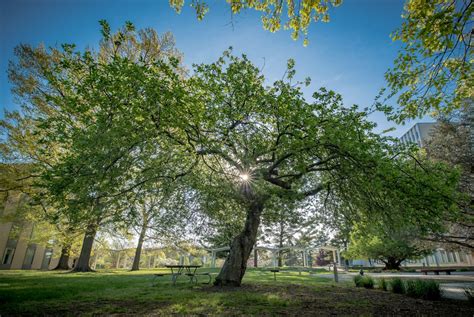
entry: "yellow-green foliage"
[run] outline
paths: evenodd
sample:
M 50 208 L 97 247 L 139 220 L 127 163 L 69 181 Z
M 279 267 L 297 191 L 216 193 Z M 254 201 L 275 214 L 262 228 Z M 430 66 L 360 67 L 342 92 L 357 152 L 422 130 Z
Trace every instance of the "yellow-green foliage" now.
M 336 7 L 342 4 L 342 0 L 321 0 L 317 1 L 311 0 L 265 0 L 267 1 L 245 0 L 241 1 L 227 0 L 233 13 L 238 13 L 246 9 L 250 9 L 262 12 L 261 18 L 264 29 L 274 33 L 282 28 L 292 30 L 292 38 L 296 40 L 302 33 L 304 37 L 304 45 L 308 45 L 308 29 L 311 23 L 319 21 L 326 22 L 330 21 L 329 11 L 330 7 Z M 195 9 L 197 18 L 201 21 L 209 9 L 205 0 L 191 1 L 191 6 Z M 179 13 L 185 4 L 185 0 L 170 0 L 170 5 Z M 284 20 L 282 25 L 282 19 Z

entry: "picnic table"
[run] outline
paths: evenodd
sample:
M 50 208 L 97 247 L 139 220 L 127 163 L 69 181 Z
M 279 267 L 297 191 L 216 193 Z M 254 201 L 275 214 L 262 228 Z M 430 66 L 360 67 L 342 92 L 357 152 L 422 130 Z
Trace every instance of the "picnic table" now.
M 193 283 L 195 278 L 197 269 L 201 267 L 201 265 L 166 265 L 166 267 L 171 269 L 171 273 L 173 284 L 176 284 L 176 282 L 179 276 L 183 275 L 183 274 L 189 277 L 191 283 Z
M 200 275 L 205 275 L 209 277 L 208 285 L 211 281 L 211 276 L 209 272 L 196 273 L 197 269 L 203 266 L 199 265 L 166 265 L 166 267 L 170 269 L 171 273 L 168 274 L 164 273 L 154 274 L 155 278 L 170 275 L 172 280 L 173 285 L 175 285 L 179 276 L 184 275 L 188 277 L 190 282 L 193 283 L 197 283 L 197 276 Z

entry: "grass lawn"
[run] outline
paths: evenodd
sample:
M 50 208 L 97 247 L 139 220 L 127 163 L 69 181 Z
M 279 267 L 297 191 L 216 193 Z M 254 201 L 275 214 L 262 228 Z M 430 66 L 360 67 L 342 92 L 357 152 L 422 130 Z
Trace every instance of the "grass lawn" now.
M 205 284 L 192 285 L 183 277 L 179 279 L 176 286 L 171 285 L 169 276 L 161 278 L 156 286 L 152 286 L 152 274 L 163 270 L 145 270 L 137 272 L 130 272 L 122 270 L 102 271 L 95 273 L 78 273 L 23 271 L 0 271 L 0 315 L 85 315 L 102 314 L 171 315 L 295 315 L 310 316 L 335 314 L 340 315 L 386 315 L 467 316 L 473 316 L 474 310 L 468 303 L 444 300 L 436 302 L 420 300 L 379 290 L 370 290 L 355 288 L 352 284 L 344 283 L 337 284 L 328 279 L 306 273 L 288 272 L 277 273 L 277 281 L 273 281 L 273 273 L 261 270 L 249 269 L 240 288 L 218 288 Z

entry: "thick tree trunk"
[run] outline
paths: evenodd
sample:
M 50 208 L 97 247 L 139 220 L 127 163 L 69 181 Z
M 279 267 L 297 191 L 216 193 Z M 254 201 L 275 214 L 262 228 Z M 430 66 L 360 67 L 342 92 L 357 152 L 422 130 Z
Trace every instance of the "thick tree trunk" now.
M 244 229 L 232 242 L 229 254 L 219 274 L 215 280 L 214 285 L 219 286 L 240 286 L 247 267 L 247 262 L 250 256 L 252 249 L 256 242 L 258 228 L 260 223 L 260 218 L 263 207 L 263 203 L 259 201 L 253 201 L 249 207 L 245 224 Z
M 97 230 L 98 225 L 94 223 L 95 224 L 89 224 L 86 230 L 85 236 L 84 237 L 80 255 L 76 265 L 73 270 L 75 272 L 89 272 L 93 271 L 90 266 L 90 260 L 92 248 Z
M 66 244 L 62 246 L 61 250 L 61 254 L 57 265 L 53 270 L 67 270 L 71 269 L 69 267 L 70 251 L 71 245 L 68 245 Z
M 404 259 L 398 259 L 391 257 L 389 257 L 385 260 L 387 261 L 381 260 L 385 263 L 385 267 L 384 270 L 400 270 L 400 265 L 403 260 Z
M 132 266 L 131 271 L 135 271 L 139 270 L 140 260 L 142 249 L 143 242 L 145 237 L 147 227 L 147 223 L 144 223 L 141 230 L 139 237 L 138 243 L 136 249 L 135 255 Z

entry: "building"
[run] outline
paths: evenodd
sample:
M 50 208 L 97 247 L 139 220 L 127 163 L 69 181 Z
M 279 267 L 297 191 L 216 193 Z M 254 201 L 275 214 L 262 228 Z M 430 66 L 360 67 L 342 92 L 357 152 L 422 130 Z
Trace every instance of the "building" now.
M 30 222 L 18 220 L 14 216 L 21 204 L 25 202 L 25 195 L 21 193 L 12 191 L 8 191 L 5 196 L 0 211 L 0 269 L 40 269 L 45 270 L 53 268 L 57 265 L 59 258 L 53 258 L 53 248 L 50 246 L 34 243 L 35 224 Z
M 399 139 L 405 144 L 414 143 L 421 147 L 425 147 L 427 140 L 429 140 L 431 132 L 436 125 L 436 123 L 417 123 L 412 127 L 404 134 Z

